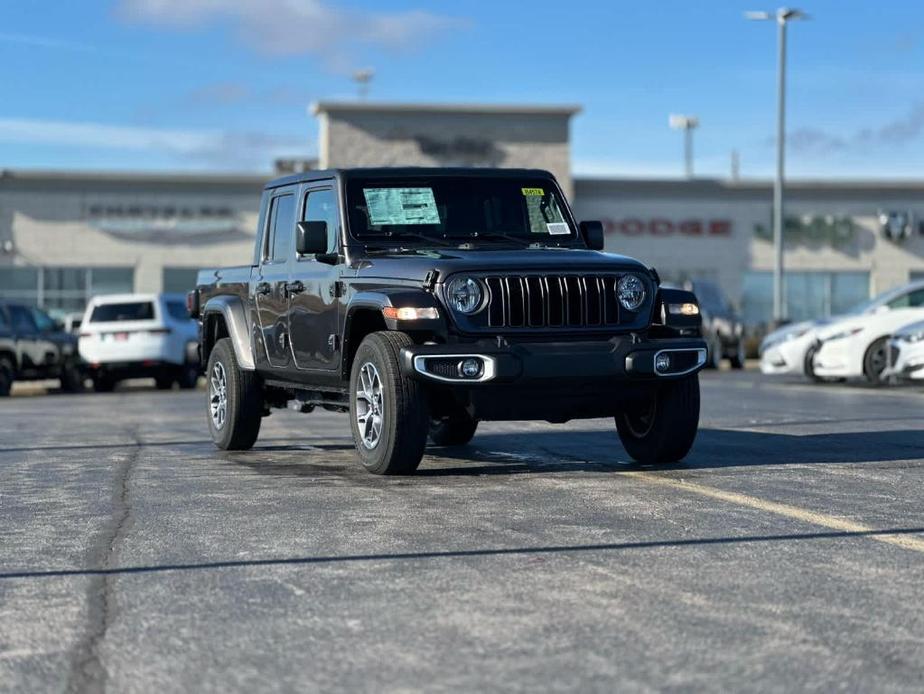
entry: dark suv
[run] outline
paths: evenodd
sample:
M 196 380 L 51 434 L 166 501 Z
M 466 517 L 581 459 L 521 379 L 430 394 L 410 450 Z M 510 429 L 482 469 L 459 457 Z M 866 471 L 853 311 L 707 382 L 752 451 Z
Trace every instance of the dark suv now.
M 62 388 L 66 393 L 83 389 L 84 373 L 78 354 L 76 336 L 64 330 L 62 326 L 41 309 L 11 302 L 0 302 L 0 396 L 8 396 L 14 380 L 29 380 L 60 379 Z
M 349 412 L 356 449 L 365 468 L 374 473 L 410 473 L 418 467 L 428 438 L 437 445 L 463 445 L 474 435 L 479 420 L 545 420 L 561 423 L 575 418 L 613 417 L 621 440 L 631 457 L 651 464 L 684 458 L 696 435 L 699 412 L 698 372 L 707 360 L 695 295 L 687 291 L 661 288 L 657 272 L 630 258 L 603 252 L 603 226 L 598 222 L 576 223 L 555 178 L 541 170 L 437 169 L 356 169 L 308 172 L 271 181 L 264 190 L 253 259 L 245 266 L 201 271 L 197 290 L 189 296 L 190 313 L 201 320 L 201 359 L 207 363 L 209 428 L 215 444 L 224 449 L 251 448 L 269 408 L 286 406 L 306 412 L 318 407 Z
M 711 280 L 695 279 L 684 283 L 684 288 L 693 292 L 697 297 L 702 313 L 702 332 L 708 349 L 707 364 L 710 368 L 718 368 L 722 360 L 728 358 L 732 369 L 742 369 L 745 364 L 745 348 L 742 322 L 737 312 L 719 285 Z

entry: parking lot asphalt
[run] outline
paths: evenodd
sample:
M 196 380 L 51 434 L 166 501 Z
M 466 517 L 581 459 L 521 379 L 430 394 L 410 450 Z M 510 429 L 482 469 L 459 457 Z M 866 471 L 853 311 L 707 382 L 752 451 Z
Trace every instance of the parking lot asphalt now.
M 275 412 L 267 421 L 254 451 L 219 453 L 207 439 L 203 392 L 132 390 L 107 394 L 24 396 L 0 400 L 0 689 L 7 691 L 510 691 L 791 690 L 921 691 L 924 676 L 924 389 L 887 390 L 771 381 L 749 372 L 704 374 L 702 431 L 687 462 L 662 469 L 630 465 L 610 421 L 483 424 L 470 447 L 431 450 L 414 478 L 369 476 L 355 461 L 345 414 Z

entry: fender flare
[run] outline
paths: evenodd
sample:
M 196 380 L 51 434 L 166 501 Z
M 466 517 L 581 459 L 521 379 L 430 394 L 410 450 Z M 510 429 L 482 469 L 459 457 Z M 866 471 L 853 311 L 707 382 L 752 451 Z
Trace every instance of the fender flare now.
M 422 289 L 416 288 L 395 288 L 375 291 L 364 291 L 356 293 L 351 299 L 346 309 L 345 330 L 348 332 L 351 319 L 357 310 L 368 309 L 378 312 L 387 307 L 394 307 L 398 308 L 407 307 L 436 308 L 440 313 L 440 318 L 412 321 L 414 323 L 383 317 L 388 330 L 405 330 L 409 329 L 439 331 L 444 330 L 446 323 L 444 319 L 445 311 L 433 294 Z
M 255 371 L 255 365 L 250 334 L 246 318 L 246 312 L 241 298 L 229 296 L 217 296 L 208 300 L 201 311 L 203 326 L 207 322 L 208 316 L 217 314 L 222 317 L 234 350 L 236 358 L 241 369 L 248 371 Z M 203 333 L 203 341 L 207 338 Z

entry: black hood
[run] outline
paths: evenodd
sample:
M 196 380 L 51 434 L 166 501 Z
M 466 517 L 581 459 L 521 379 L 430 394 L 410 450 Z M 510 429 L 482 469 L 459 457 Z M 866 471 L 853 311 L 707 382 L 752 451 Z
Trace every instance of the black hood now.
M 463 250 L 459 249 L 443 249 L 422 251 L 414 253 L 377 254 L 363 258 L 359 263 L 358 276 L 362 278 L 407 279 L 424 279 L 429 271 L 436 270 L 442 279 L 457 272 L 517 272 L 543 270 L 558 272 L 574 270 L 609 271 L 634 271 L 647 273 L 646 267 L 636 260 L 622 255 L 581 249 L 556 249 Z

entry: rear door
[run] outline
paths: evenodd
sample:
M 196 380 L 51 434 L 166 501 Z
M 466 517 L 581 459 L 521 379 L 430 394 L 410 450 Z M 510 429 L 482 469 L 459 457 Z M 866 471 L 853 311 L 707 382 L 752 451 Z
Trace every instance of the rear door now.
M 18 305 L 8 306 L 11 328 L 19 357 L 21 370 L 26 371 L 33 371 L 38 369 L 43 357 L 39 342 L 38 330 L 33 318 L 32 312 L 28 308 Z
M 288 320 L 295 363 L 298 369 L 329 370 L 337 368 L 340 363 L 340 344 L 339 323 L 340 317 L 339 266 L 321 262 L 313 255 L 295 257 L 290 274 L 290 286 L 296 288 L 289 294 Z M 320 185 L 311 185 L 303 195 L 302 220 L 307 221 L 324 221 L 327 225 L 329 254 L 340 252 L 340 218 L 337 194 L 330 181 Z
M 291 363 L 287 316 L 288 300 L 285 286 L 289 276 L 290 261 L 294 253 L 296 202 L 295 189 L 275 190 L 270 200 L 263 237 L 263 245 L 259 264 L 253 277 L 251 290 L 254 296 L 261 341 L 270 366 L 277 368 L 289 367 Z
M 49 372 L 55 372 L 60 365 L 61 357 L 61 350 L 56 338 L 58 327 L 55 321 L 46 312 L 33 307 L 32 312 L 34 322 L 37 328 L 36 344 L 37 352 L 41 354 L 41 368 Z

